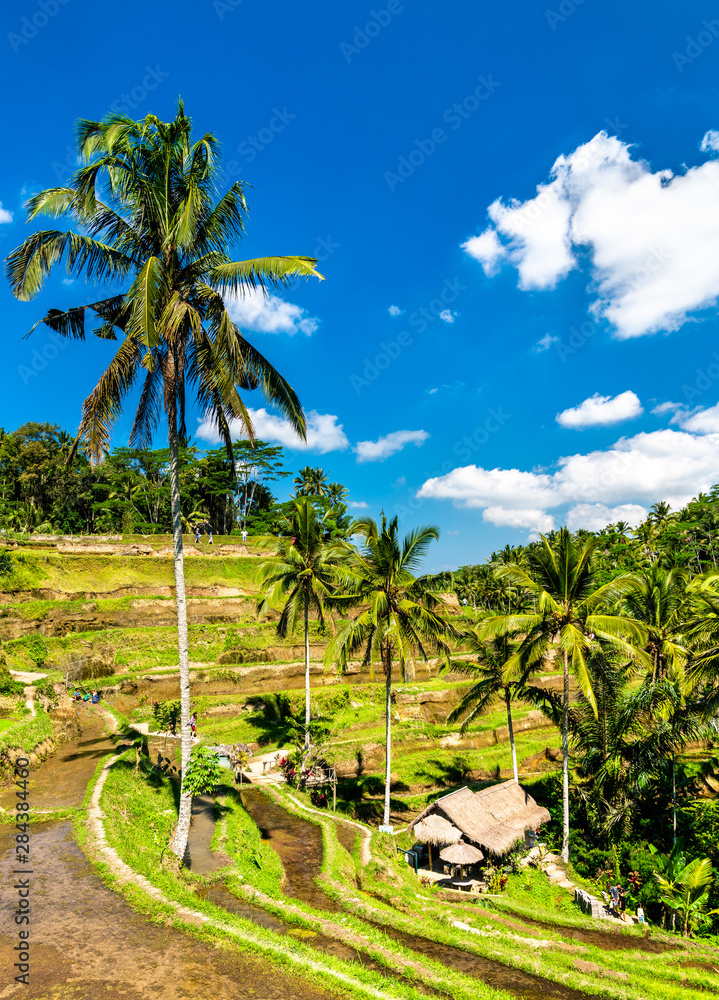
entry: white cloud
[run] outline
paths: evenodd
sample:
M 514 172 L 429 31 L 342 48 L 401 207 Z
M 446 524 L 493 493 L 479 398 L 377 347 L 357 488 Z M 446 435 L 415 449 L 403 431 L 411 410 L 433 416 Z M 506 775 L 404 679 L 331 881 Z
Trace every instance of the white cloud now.
M 681 409 L 681 404 L 668 401 L 657 405 L 651 410 L 651 413 L 658 416 Z
M 314 410 L 307 411 L 307 440 L 301 441 L 286 418 L 270 413 L 265 408 L 257 409 L 248 408 L 257 438 L 277 443 L 291 449 L 301 451 L 315 451 L 321 454 L 333 451 L 343 451 L 349 446 L 349 442 L 336 415 L 321 414 Z M 199 424 L 196 433 L 199 438 L 217 444 L 222 440 L 210 417 L 205 417 Z M 230 420 L 230 428 L 233 438 L 241 439 L 245 436 L 239 420 Z
M 460 532 L 457 530 L 449 530 L 445 533 L 448 535 L 454 536 L 459 535 Z
M 693 411 L 689 413 L 683 410 L 679 410 L 672 419 L 670 423 L 677 423 L 683 429 L 692 433 L 703 434 L 710 434 L 719 433 L 719 403 L 712 407 Z
M 439 317 L 442 321 L 450 324 L 454 323 L 457 314 L 452 312 L 450 309 L 444 309 L 439 313 Z
M 366 510 L 370 506 L 366 502 L 362 501 L 350 501 L 347 506 L 352 509 L 362 510 Z
M 411 431 L 403 430 L 390 433 L 380 438 L 376 441 L 359 441 L 355 448 L 359 462 L 376 461 L 382 461 L 401 450 L 408 444 L 413 444 L 420 447 L 430 435 L 424 430 Z
M 495 525 L 529 529 L 534 533 L 551 531 L 555 526 L 555 522 L 552 516 L 541 510 L 534 508 L 508 508 L 501 506 L 489 506 L 483 512 L 483 519 Z
M 713 151 L 719 151 L 719 131 L 715 130 L 708 130 L 703 137 L 699 148 L 702 152 Z
M 306 315 L 306 310 L 298 305 L 288 302 L 270 293 L 266 295 L 259 289 L 253 289 L 242 295 L 227 295 L 225 299 L 230 317 L 240 327 L 266 333 L 287 333 L 291 335 L 300 332 L 308 336 L 315 332 L 319 324 L 318 318 Z
M 480 235 L 471 238 L 461 245 L 464 250 L 481 263 L 487 275 L 496 273 L 502 260 L 507 254 L 494 229 L 490 227 Z
M 13 213 L 2 207 L 2 203 L 0 201 L 0 224 L 10 224 L 13 220 Z
M 637 395 L 631 391 L 626 391 L 614 397 L 602 396 L 597 393 L 577 406 L 561 412 L 556 415 L 556 421 L 565 428 L 580 429 L 595 426 L 606 426 L 637 417 L 643 413 L 642 405 Z
M 603 132 L 554 163 L 549 183 L 537 185 L 535 196 L 523 202 L 497 200 L 487 209 L 492 226 L 463 244 L 465 251 L 480 262 L 487 274 L 494 274 L 504 259 L 518 270 L 520 289 L 551 289 L 572 270 L 587 262 L 592 287 L 598 294 L 591 308 L 595 317 L 607 319 L 620 339 L 678 329 L 693 311 L 713 305 L 719 296 L 719 228 L 714 224 L 719 210 L 719 161 L 712 159 L 675 176 L 670 170 L 654 170 L 645 162 L 634 158 L 629 145 Z M 706 149 L 714 149 L 716 132 L 708 132 L 701 144 Z
M 388 310 L 390 316 L 395 317 L 401 315 L 403 311 L 396 305 L 391 305 Z
M 548 333 L 536 343 L 533 350 L 537 353 L 542 353 L 550 348 L 552 344 L 558 342 L 560 338 L 549 333 Z
M 455 395 L 465 388 L 465 383 L 459 380 L 454 380 L 456 381 L 450 384 L 446 383 L 431 388 L 426 391 L 428 395 L 433 395 L 439 392 L 449 392 Z
M 609 449 L 561 457 L 552 472 L 532 472 L 504 468 L 487 469 L 473 465 L 458 468 L 445 475 L 427 480 L 418 491 L 418 497 L 451 500 L 457 507 L 483 509 L 483 518 L 492 522 L 544 531 L 552 523 L 571 517 L 574 527 L 589 526 L 607 517 L 606 523 L 620 519 L 629 521 L 639 514 L 637 508 L 650 505 L 658 500 L 666 500 L 676 509 L 700 492 L 706 492 L 719 479 L 719 431 L 702 434 L 666 429 L 621 438 Z
M 390 485 L 394 488 L 400 488 L 405 486 L 407 482 L 406 477 L 401 476 Z
M 636 504 L 624 504 L 610 508 L 604 504 L 598 503 L 596 504 L 577 504 L 568 511 L 566 519 L 567 526 L 572 531 L 582 528 L 593 531 L 598 531 L 608 525 L 621 521 L 626 521 L 631 527 L 635 527 L 646 519 L 648 512 L 647 508 Z

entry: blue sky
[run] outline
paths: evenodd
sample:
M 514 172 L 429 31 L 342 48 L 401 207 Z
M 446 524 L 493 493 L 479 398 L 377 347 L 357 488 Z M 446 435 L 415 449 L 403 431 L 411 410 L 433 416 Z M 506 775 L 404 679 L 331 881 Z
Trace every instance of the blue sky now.
M 399 513 L 401 527 L 437 522 L 442 534 L 431 560 L 434 569 L 483 560 L 491 550 L 561 524 L 594 527 L 620 518 L 634 522 L 658 498 L 678 504 L 719 479 L 719 341 L 715 316 L 719 285 L 719 132 L 719 21 L 712 3 L 518 0 L 502 4 L 420 0 L 297 4 L 251 0 L 162 0 L 111 7 L 82 0 L 25 0 L 2 10 L 6 148 L 0 180 L 0 244 L 4 256 L 25 237 L 23 202 L 30 192 L 65 181 L 74 164 L 71 148 L 74 121 L 119 110 L 170 118 L 180 94 L 199 131 L 214 130 L 223 144 L 228 181 L 246 180 L 251 213 L 248 236 L 237 256 L 295 252 L 319 256 L 326 282 L 297 285 L 278 300 L 234 302 L 235 317 L 250 338 L 294 384 L 312 418 L 309 450 L 287 450 L 291 465 L 318 464 L 349 487 L 356 511 Z M 21 339 L 45 308 L 83 302 L 88 290 L 57 275 L 30 305 L 0 293 L 5 346 L 0 421 L 9 430 L 28 420 L 48 420 L 74 431 L 83 401 L 110 355 L 107 342 L 55 345 L 46 330 Z M 250 398 L 259 434 L 292 445 L 288 431 L 258 398 Z M 116 443 L 127 443 L 130 409 L 117 426 Z M 211 436 L 197 412 L 191 424 Z

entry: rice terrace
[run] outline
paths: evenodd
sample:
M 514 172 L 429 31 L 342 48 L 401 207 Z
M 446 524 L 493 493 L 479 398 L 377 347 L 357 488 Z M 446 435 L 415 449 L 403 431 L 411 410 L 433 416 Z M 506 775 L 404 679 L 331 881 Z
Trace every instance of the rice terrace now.
M 718 22 L 707 5 L 590 3 L 420 4 L 394 0 L 368 10 L 357 0 L 319 7 L 212 0 L 111 9 L 85 0 L 45 0 L 5 11 L 5 128 L 14 141 L 0 173 L 4 348 L 0 400 L 0 1000 L 687 1000 L 719 994 L 719 123 L 715 96 Z

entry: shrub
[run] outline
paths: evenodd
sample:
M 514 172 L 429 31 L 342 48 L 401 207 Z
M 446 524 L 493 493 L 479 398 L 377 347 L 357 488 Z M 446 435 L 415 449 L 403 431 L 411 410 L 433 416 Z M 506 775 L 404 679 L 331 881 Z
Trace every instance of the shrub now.
M 179 700 L 171 701 L 155 702 L 153 705 L 153 717 L 157 725 L 158 731 L 163 732 L 168 732 L 175 736 L 181 713 L 181 704 Z
M 201 747 L 194 747 L 184 776 L 183 787 L 193 795 L 198 795 L 213 792 L 223 781 L 226 772 L 220 765 L 218 752 Z
M 39 667 L 43 666 L 47 657 L 48 652 L 47 643 L 42 635 L 35 633 L 27 638 L 24 644 L 25 650 L 30 659 Z
M 5 695 L 21 695 L 24 691 L 24 687 L 23 683 L 14 680 L 9 673 L 0 673 L 0 694 Z

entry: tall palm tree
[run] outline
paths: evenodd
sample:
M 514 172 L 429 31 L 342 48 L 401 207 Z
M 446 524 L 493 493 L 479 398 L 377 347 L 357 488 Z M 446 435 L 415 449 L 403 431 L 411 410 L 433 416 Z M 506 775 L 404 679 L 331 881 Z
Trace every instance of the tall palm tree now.
M 629 532 L 631 528 L 630 524 L 623 520 L 619 520 L 613 527 L 618 536 L 619 543 L 627 543 L 627 532 Z
M 328 477 L 326 472 L 320 468 L 307 466 L 299 470 L 298 476 L 292 478 L 296 496 L 326 496 L 328 487 L 327 482 Z
M 629 618 L 607 613 L 606 608 L 626 590 L 628 584 L 621 578 L 597 587 L 592 567 L 592 554 L 602 540 L 595 538 L 576 542 L 566 527 L 556 534 L 554 543 L 547 536 L 527 554 L 527 569 L 509 565 L 496 567 L 495 573 L 501 579 L 529 591 L 535 598 L 537 611 L 493 616 L 479 626 L 479 635 L 488 639 L 495 635 L 520 633 L 525 636 L 517 651 L 505 666 L 509 677 L 517 670 L 523 672 L 549 661 L 556 651 L 561 651 L 563 662 L 562 739 L 563 755 L 563 835 L 561 857 L 566 862 L 569 858 L 569 755 L 568 726 L 570 669 L 595 713 L 597 708 L 587 663 L 588 656 L 600 641 L 631 659 L 647 663 L 647 658 L 640 647 L 646 637 L 643 626 Z
M 340 670 L 345 670 L 350 654 L 362 651 L 364 664 L 372 666 L 379 661 L 385 676 L 386 748 L 384 826 L 389 826 L 391 765 L 391 694 L 393 661 L 398 660 L 405 680 L 413 679 L 415 655 L 426 659 L 429 648 L 443 655 L 448 663 L 450 640 L 459 639 L 459 633 L 447 619 L 433 609 L 440 604 L 430 589 L 429 580 L 416 576 L 431 542 L 439 537 L 438 527 L 430 526 L 414 529 L 400 542 L 397 517 L 390 521 L 383 515 L 380 527 L 372 518 L 362 518 L 353 525 L 353 534 L 362 540 L 362 547 L 346 580 L 348 590 L 341 602 L 347 605 L 361 605 L 362 609 L 356 618 L 346 624 L 327 647 L 326 662 L 335 662 Z
M 193 387 L 198 406 L 210 416 L 231 452 L 230 420 L 236 419 L 252 437 L 252 422 L 237 390 L 259 388 L 303 436 L 306 424 L 298 398 L 286 380 L 244 338 L 230 316 L 223 296 L 283 286 L 294 276 L 316 275 L 316 260 L 306 257 L 267 257 L 235 262 L 228 251 L 245 233 L 246 201 L 240 182 L 215 201 L 219 177 L 218 142 L 209 132 L 193 143 L 190 122 L 181 103 L 174 120 L 166 124 L 151 114 L 139 122 L 114 113 L 101 122 L 80 121 L 77 127 L 77 148 L 82 164 L 65 187 L 47 189 L 29 199 L 29 220 L 42 214 L 68 217 L 78 225 L 76 231 L 41 231 L 30 236 L 7 259 L 7 273 L 15 296 L 26 302 L 38 295 L 50 270 L 64 260 L 68 275 L 124 289 L 94 302 L 61 311 L 52 308 L 40 322 L 69 339 L 85 339 L 87 321 L 94 313 L 98 324 L 91 332 L 105 340 L 120 340 L 120 346 L 84 405 L 76 443 L 85 442 L 95 463 L 108 448 L 111 431 L 125 399 L 142 377 L 142 387 L 130 438 L 132 446 L 148 448 L 161 415 L 167 420 L 169 449 L 182 720 L 182 768 L 185 773 L 191 750 L 189 668 L 179 480 L 179 447 L 186 442 L 185 405 L 187 386 Z M 172 849 L 179 858 L 184 855 L 190 823 L 191 795 L 183 790 Z
M 649 522 L 654 525 L 657 529 L 661 530 L 665 525 L 676 517 L 672 514 L 671 505 L 664 501 L 658 501 L 651 506 L 648 517 Z
M 326 497 L 332 504 L 336 505 L 345 501 L 349 495 L 349 491 L 347 487 L 340 483 L 329 483 L 326 489 Z
M 629 589 L 625 594 L 624 601 L 628 614 L 643 625 L 646 631 L 645 650 L 652 662 L 652 681 L 662 681 L 674 668 L 678 668 L 687 660 L 688 650 L 680 639 L 686 624 L 690 600 L 685 575 L 677 568 L 666 570 L 656 563 L 641 572 L 626 577 Z
M 646 684 L 635 690 L 631 682 L 634 665 L 601 649 L 592 652 L 588 660 L 596 711 L 581 691 L 568 713 L 570 741 L 578 772 L 577 791 L 589 804 L 588 816 L 600 835 L 607 835 L 619 827 L 624 837 L 629 835 L 633 810 L 649 783 L 661 773 L 666 736 L 651 725 Z M 552 688 L 527 685 L 523 693 L 559 727 L 562 723 L 562 699 Z
M 521 682 L 507 679 L 505 667 L 515 651 L 515 646 L 507 635 L 500 635 L 488 642 L 480 638 L 476 631 L 470 630 L 463 639 L 463 646 L 477 657 L 476 662 L 464 661 L 452 661 L 451 668 L 455 673 L 464 673 L 471 676 L 475 682 L 448 716 L 448 722 L 455 722 L 462 719 L 461 733 L 466 733 L 471 723 L 499 698 L 504 702 L 506 710 L 514 779 L 518 784 L 519 778 L 511 706 L 512 699 L 522 687 Z
M 284 599 L 285 603 L 278 624 L 278 634 L 283 638 L 294 633 L 299 618 L 303 617 L 305 653 L 305 750 L 310 750 L 310 673 L 309 616 L 312 611 L 323 625 L 326 611 L 330 608 L 337 588 L 338 574 L 347 561 L 349 549 L 346 543 L 323 541 L 323 525 L 310 498 L 295 499 L 289 529 L 295 541 L 285 538 L 279 540 L 275 557 L 259 565 L 257 579 L 266 592 L 258 604 L 258 612 L 262 614 L 274 600 Z

